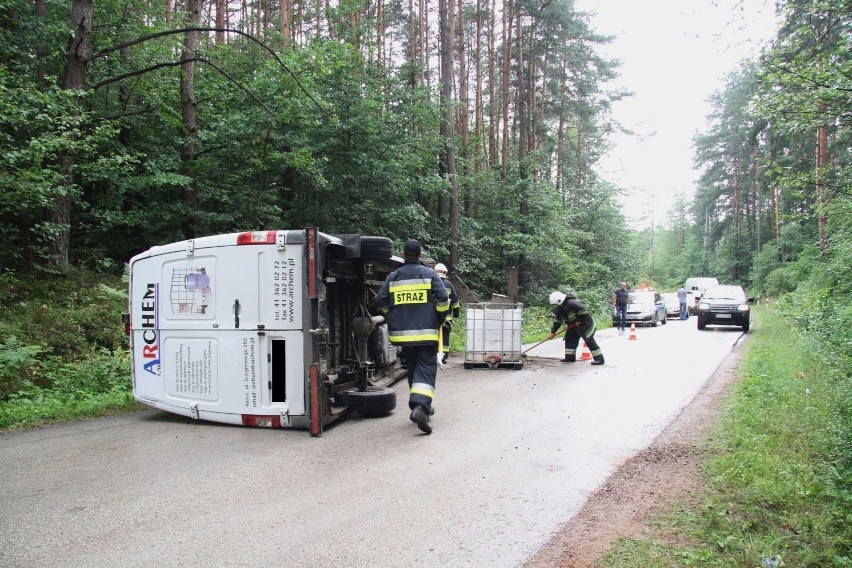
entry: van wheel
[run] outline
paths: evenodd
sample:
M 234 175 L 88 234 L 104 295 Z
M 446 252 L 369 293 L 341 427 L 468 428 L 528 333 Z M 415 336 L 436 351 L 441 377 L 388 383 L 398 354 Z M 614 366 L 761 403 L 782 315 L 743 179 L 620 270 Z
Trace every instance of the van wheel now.
M 391 239 L 386 237 L 372 236 L 361 236 L 360 241 L 360 254 L 362 258 L 369 259 L 389 259 L 393 254 L 393 243 Z
M 395 409 L 396 405 L 396 392 L 392 389 L 388 387 L 382 387 L 368 386 L 364 391 L 352 390 L 346 392 L 346 403 L 350 410 L 359 412 L 361 415 L 369 417 L 387 415 Z

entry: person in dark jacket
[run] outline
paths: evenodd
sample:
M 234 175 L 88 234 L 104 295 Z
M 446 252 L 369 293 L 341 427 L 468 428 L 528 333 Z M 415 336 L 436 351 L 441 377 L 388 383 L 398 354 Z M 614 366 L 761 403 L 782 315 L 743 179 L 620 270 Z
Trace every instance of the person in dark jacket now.
M 626 314 L 629 303 L 629 293 L 626 282 L 620 282 L 620 288 L 614 291 L 613 305 L 615 310 L 618 325 L 619 335 L 623 335 L 626 324 Z
M 411 410 L 410 419 L 415 422 L 420 430 L 428 434 L 433 430 L 429 423 L 435 391 L 437 367 L 443 364 L 438 353 L 439 328 L 446 318 L 449 309 L 448 296 L 443 282 L 434 270 L 421 263 L 422 248 L 419 241 L 413 239 L 406 242 L 403 253 L 405 264 L 390 274 L 375 298 L 373 305 L 387 316 L 389 341 L 402 347 L 402 356 L 406 362 L 410 389 L 409 406 Z
M 554 306 L 554 321 L 548 339 L 553 339 L 560 326 L 565 323 L 567 329 L 564 336 L 565 346 L 564 358 L 560 361 L 569 363 L 576 361 L 577 349 L 580 339 L 583 338 L 593 357 L 592 365 L 604 365 L 604 359 L 601 349 L 594 338 L 595 330 L 595 325 L 587 307 L 572 293 L 567 294 L 559 291 L 555 291 L 550 294 L 549 303 Z
M 458 318 L 460 314 L 460 303 L 458 294 L 454 285 L 448 278 L 448 271 L 446 266 L 442 263 L 435 264 L 435 270 L 441 279 L 447 291 L 449 299 L 449 310 L 445 321 L 442 327 L 442 337 L 443 353 L 442 362 L 446 364 L 450 349 L 450 334 L 452 330 L 452 322 L 453 318 Z

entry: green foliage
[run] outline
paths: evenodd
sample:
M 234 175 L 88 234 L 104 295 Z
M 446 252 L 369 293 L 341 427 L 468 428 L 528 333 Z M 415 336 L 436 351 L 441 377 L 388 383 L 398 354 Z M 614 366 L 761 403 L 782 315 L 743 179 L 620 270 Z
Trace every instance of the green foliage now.
M 23 344 L 15 336 L 7 335 L 0 330 L 0 335 L 5 336 L 5 340 L 0 341 L 0 397 L 7 396 L 23 391 L 35 384 L 39 377 L 40 363 L 38 357 L 44 350 L 41 346 Z
M 678 546 L 640 540 L 623 540 L 605 560 L 607 566 L 758 566 L 761 558 L 780 554 L 787 566 L 852 566 L 852 450 L 847 442 L 852 434 L 852 390 L 847 373 L 819 362 L 830 360 L 824 349 L 800 342 L 808 333 L 786 323 L 777 311 L 757 310 L 757 329 L 749 337 L 740 375 L 726 413 L 713 438 L 706 466 L 706 479 L 711 491 L 700 506 L 686 506 L 668 511 L 660 521 L 664 531 L 678 535 Z
M 131 392 L 129 355 L 120 316 L 127 309 L 127 294 L 119 279 L 83 270 L 28 273 L 0 278 L 0 297 L 5 307 L 0 314 L 0 429 L 14 428 L 136 408 Z

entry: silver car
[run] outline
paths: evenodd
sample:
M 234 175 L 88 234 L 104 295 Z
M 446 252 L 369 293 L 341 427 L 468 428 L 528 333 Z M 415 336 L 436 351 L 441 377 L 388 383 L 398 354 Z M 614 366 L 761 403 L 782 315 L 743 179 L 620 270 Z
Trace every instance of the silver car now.
M 639 290 L 630 292 L 626 314 L 626 324 L 636 323 L 638 326 L 643 324 L 655 327 L 659 324 L 665 325 L 667 319 L 666 306 L 661 295 L 653 290 Z M 613 326 L 617 326 L 618 324 L 616 311 L 613 308 Z
M 677 293 L 663 293 L 662 296 L 666 309 L 666 313 L 668 317 L 680 318 L 680 303 L 678 298 Z

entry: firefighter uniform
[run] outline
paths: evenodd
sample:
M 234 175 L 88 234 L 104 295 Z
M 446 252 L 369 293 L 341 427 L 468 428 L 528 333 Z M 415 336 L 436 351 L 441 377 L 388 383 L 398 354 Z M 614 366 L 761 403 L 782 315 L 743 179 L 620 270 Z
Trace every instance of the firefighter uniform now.
M 460 303 L 458 294 L 452 282 L 439 272 L 442 277 L 442 281 L 445 286 L 449 299 L 449 308 L 446 319 L 442 328 L 443 354 L 443 361 L 446 362 L 449 354 L 450 339 L 450 335 L 452 328 L 452 323 L 453 318 L 458 318 L 460 314 Z
M 576 362 L 577 349 L 580 339 L 584 339 L 594 359 L 593 364 L 603 364 L 604 360 L 601 349 L 594 338 L 595 330 L 595 325 L 587 307 L 575 297 L 568 296 L 554 310 L 554 322 L 551 329 L 551 334 L 555 334 L 563 323 L 569 328 L 564 335 L 565 349 L 563 362 Z M 578 324 L 572 328 L 572 324 Z
M 433 269 L 427 267 L 418 260 L 407 256 L 404 265 L 389 275 L 375 299 L 374 305 L 387 316 L 389 341 L 402 347 L 402 355 L 406 362 L 410 389 L 409 407 L 414 409 L 420 404 L 428 415 L 434 398 L 438 359 L 439 327 L 443 324 L 449 309 L 448 297 L 444 284 Z

